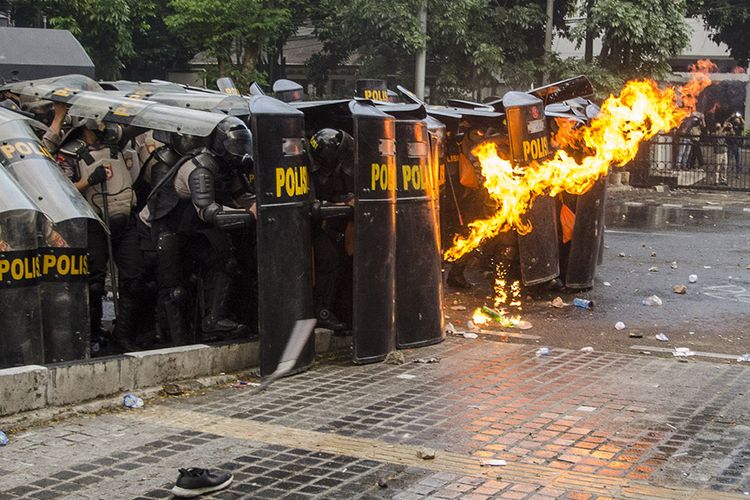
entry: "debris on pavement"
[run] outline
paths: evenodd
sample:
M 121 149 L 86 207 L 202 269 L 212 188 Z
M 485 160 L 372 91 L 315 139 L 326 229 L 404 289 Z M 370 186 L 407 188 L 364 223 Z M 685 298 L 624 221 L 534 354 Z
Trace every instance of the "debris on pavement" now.
M 405 363 L 405 359 L 404 355 L 402 351 L 395 350 L 388 353 L 383 363 L 394 365 L 401 365 Z
M 703 266 L 704 269 L 712 269 L 712 266 Z
M 123 405 L 128 408 L 133 409 L 140 408 L 144 406 L 144 400 L 132 393 L 127 393 L 123 398 Z
M 618 257 L 624 257 L 626 256 L 625 253 L 620 252 L 618 255 Z
M 550 348 L 548 347 L 541 347 L 536 351 L 536 355 L 537 357 L 548 356 L 550 353 Z
M 677 269 L 678 267 L 678 265 L 676 261 L 672 261 L 670 265 L 671 269 Z
M 591 353 L 594 351 L 593 347 L 589 346 L 585 346 L 587 347 L 582 347 L 580 350 L 580 352 L 587 353 Z
M 688 276 L 690 277 L 688 278 L 690 283 L 696 283 L 698 278 L 696 274 L 692 274 Z
M 467 309 L 466 306 L 460 305 L 454 305 L 456 306 L 451 306 L 450 309 L 456 311 L 464 311 Z
M 645 306 L 661 306 L 663 303 L 662 299 L 660 298 L 656 295 L 653 295 L 643 299 L 642 304 Z
M 658 254 L 654 251 L 651 252 L 651 257 L 656 257 L 657 255 Z
M 669 340 L 669 338 L 663 333 L 659 333 L 654 337 L 658 340 L 662 342 L 668 342 Z
M 657 266 L 652 266 L 647 270 L 650 272 L 658 272 L 659 270 Z
M 447 323 L 445 326 L 445 331 L 446 335 L 456 335 L 457 333 L 455 328 L 453 324 L 451 323 Z
M 683 347 L 676 347 L 673 353 L 674 358 L 675 357 L 685 357 L 694 356 L 695 354 L 696 353 L 689 349 L 691 348 Z
M 673 291 L 675 294 L 679 294 L 681 295 L 686 294 L 687 290 L 687 287 L 683 284 L 677 284 L 673 286 Z
M 181 395 L 184 393 L 183 388 L 176 384 L 166 384 L 162 386 L 162 388 L 165 393 L 170 396 L 176 396 Z
M 388 488 L 388 484 L 386 479 L 384 478 L 379 478 L 377 482 L 377 485 L 381 488 Z
M 424 460 L 431 460 L 435 458 L 436 454 L 435 450 L 425 447 L 421 448 L 417 451 L 417 457 Z
M 464 332 L 463 335 L 464 338 L 469 339 L 474 339 L 478 338 L 478 335 L 476 333 L 468 332 Z
M 238 388 L 236 389 L 251 387 L 257 387 L 261 385 L 260 383 L 247 381 L 243 380 L 239 380 L 231 386 L 234 388 Z
M 515 327 L 521 330 L 527 330 L 532 328 L 533 327 L 532 323 L 526 320 L 518 320 L 516 323 Z
M 417 378 L 417 376 L 412 374 L 404 373 L 397 375 L 396 378 L 407 380 L 409 380 Z
M 438 363 L 440 362 L 440 358 L 436 357 L 432 357 L 428 358 L 418 358 L 413 361 L 414 363 L 425 364 L 429 364 Z
M 606 287 L 610 287 L 612 283 L 605 281 L 601 284 Z
M 630 332 L 629 335 L 630 338 L 642 338 L 643 336 L 643 334 L 639 332 Z
M 620 321 L 615 324 L 615 329 L 619 331 L 625 329 L 626 325 L 621 321 Z
M 594 302 L 590 300 L 581 298 L 574 298 L 573 301 L 573 305 L 580 308 L 589 309 L 593 309 L 594 305 Z
M 737 358 L 737 361 L 740 362 L 750 362 L 750 353 L 745 353 Z
M 481 466 L 506 466 L 507 464 L 506 460 L 498 459 L 483 459 L 479 462 Z
M 551 302 L 551 306 L 557 308 L 563 308 L 569 306 L 570 304 L 564 302 L 564 300 L 559 296 L 554 298 Z
M 2 431 L 0 431 L 0 446 L 5 446 L 9 443 L 9 439 L 7 435 Z

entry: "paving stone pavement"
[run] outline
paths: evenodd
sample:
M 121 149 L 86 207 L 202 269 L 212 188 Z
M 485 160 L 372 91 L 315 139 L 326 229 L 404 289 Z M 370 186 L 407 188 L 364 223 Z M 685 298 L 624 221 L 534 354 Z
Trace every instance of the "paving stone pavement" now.
M 534 346 L 451 338 L 442 344 L 406 352 L 407 364 L 353 366 L 345 359 L 324 361 L 309 372 L 279 381 L 259 396 L 246 389 L 220 388 L 199 395 L 148 402 L 144 409 L 73 418 L 11 435 L 11 444 L 0 450 L 0 498 L 167 498 L 178 467 L 201 466 L 231 470 L 236 478 L 230 488 L 207 498 L 391 498 L 403 500 L 430 498 L 743 498 L 750 490 L 750 368 L 741 365 L 669 360 L 602 352 L 590 353 L 553 349 L 550 356 L 536 357 Z M 417 451 L 426 446 L 436 451 L 433 461 L 417 458 Z M 417 357 L 440 357 L 439 364 L 411 363 Z M 481 466 L 481 460 L 506 460 L 505 466 Z

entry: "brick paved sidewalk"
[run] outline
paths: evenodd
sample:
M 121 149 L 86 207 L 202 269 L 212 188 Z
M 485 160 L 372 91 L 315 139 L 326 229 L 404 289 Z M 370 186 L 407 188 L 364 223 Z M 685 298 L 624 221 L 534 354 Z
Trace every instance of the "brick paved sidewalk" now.
M 647 358 L 619 354 L 553 350 L 550 356 L 537 358 L 533 347 L 482 340 L 449 339 L 442 345 L 406 352 L 407 362 L 419 357 L 439 356 L 440 364 L 421 364 L 352 366 L 345 362 L 327 361 L 306 373 L 277 383 L 260 396 L 245 389 L 222 388 L 189 398 L 172 398 L 146 404 L 146 408 L 89 417 L 78 417 L 11 436 L 11 444 L 0 451 L 0 498 L 167 498 L 178 467 L 203 466 L 233 470 L 234 485 L 211 498 L 600 498 L 731 498 L 750 491 L 750 367 Z M 436 450 L 435 460 L 421 460 L 416 454 L 422 446 Z M 506 459 L 506 466 L 481 466 L 482 459 Z

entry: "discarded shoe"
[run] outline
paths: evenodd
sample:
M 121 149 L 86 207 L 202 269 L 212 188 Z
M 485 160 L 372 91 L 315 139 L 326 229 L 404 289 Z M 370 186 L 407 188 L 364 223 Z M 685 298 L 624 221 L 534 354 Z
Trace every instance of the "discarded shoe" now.
M 215 470 L 211 470 L 199 468 L 188 468 L 186 469 L 179 469 L 179 476 L 174 487 L 171 490 L 176 497 L 185 498 L 190 498 L 224 489 L 232 483 L 233 477 L 231 474 Z

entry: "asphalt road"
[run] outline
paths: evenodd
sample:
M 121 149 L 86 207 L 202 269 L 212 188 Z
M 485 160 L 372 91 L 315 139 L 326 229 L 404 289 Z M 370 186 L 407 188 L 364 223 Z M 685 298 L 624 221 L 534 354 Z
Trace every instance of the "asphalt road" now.
M 652 356 L 672 356 L 670 351 L 676 347 L 687 347 L 696 352 L 723 353 L 726 357 L 700 357 L 718 362 L 735 363 L 738 356 L 750 352 L 750 340 L 748 314 L 750 310 L 750 205 L 750 197 L 745 193 L 709 193 L 683 192 L 668 194 L 649 191 L 611 192 L 608 205 L 603 264 L 598 268 L 595 286 L 588 292 L 570 295 L 543 291 L 524 296 L 522 316 L 534 326 L 524 332 L 493 326 L 487 328 L 541 337 L 539 339 L 511 337 L 511 341 L 574 349 L 590 346 L 597 350 L 636 353 L 646 350 Z M 489 281 L 479 269 L 473 268 L 466 274 L 476 286 L 469 292 L 445 288 L 446 321 L 463 330 L 475 307 L 491 303 Z M 575 307 L 553 308 L 549 302 L 558 295 L 568 304 L 575 296 L 590 299 L 596 304 L 592 311 Z M 663 306 L 646 307 L 641 300 L 655 294 L 663 300 Z M 674 294 L 672 288 L 677 284 L 687 285 L 687 294 Z M 670 340 L 664 343 L 654 337 L 663 332 Z M 621 321 L 627 326 L 619 332 L 614 325 Z M 690 274 L 698 275 L 696 283 L 689 283 Z M 631 334 L 643 335 L 634 339 Z M 503 340 L 503 336 L 489 335 Z

